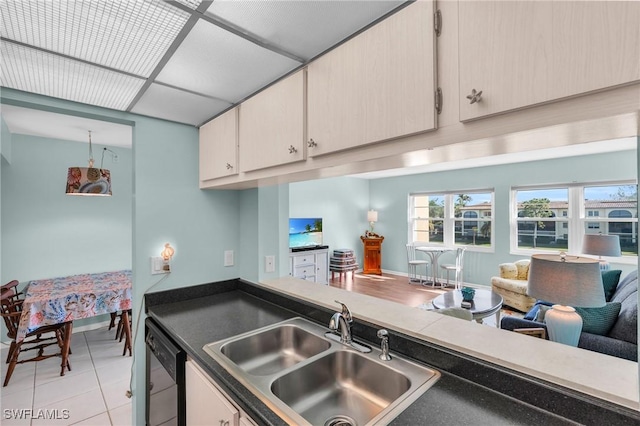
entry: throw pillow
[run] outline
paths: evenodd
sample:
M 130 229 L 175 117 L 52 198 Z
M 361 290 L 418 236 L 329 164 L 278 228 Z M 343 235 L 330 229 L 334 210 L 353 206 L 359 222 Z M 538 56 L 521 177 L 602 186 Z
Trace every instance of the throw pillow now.
M 621 303 L 617 302 L 609 302 L 604 307 L 594 308 L 575 308 L 576 312 L 582 317 L 583 323 L 583 332 L 600 335 L 607 335 L 617 320 L 621 307 Z
M 608 302 L 610 301 L 617 288 L 618 283 L 621 275 L 622 270 L 609 270 L 607 271 L 602 271 L 602 278 L 605 296 L 605 300 Z
M 552 308 L 552 306 L 546 305 L 539 305 L 539 307 L 538 311 L 536 315 L 535 321 L 544 323 L 545 321 L 545 316 L 547 311 Z

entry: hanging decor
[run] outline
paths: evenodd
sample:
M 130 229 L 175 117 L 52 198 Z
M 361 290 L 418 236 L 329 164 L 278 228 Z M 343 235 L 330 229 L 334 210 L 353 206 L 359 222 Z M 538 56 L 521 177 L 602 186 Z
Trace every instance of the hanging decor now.
M 111 178 L 110 171 L 102 168 L 102 163 L 100 168 L 94 168 L 94 161 L 92 153 L 91 131 L 89 131 L 89 162 L 88 167 L 72 167 L 68 168 L 68 172 L 66 188 L 66 195 L 94 196 L 112 196 L 111 183 Z

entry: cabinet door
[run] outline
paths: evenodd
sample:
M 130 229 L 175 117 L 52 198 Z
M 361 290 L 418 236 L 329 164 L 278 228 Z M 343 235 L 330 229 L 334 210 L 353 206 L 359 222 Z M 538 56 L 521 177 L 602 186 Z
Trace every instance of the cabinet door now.
M 381 267 L 381 243 L 382 243 L 380 239 L 363 239 L 364 260 L 363 265 L 363 273 L 368 274 L 382 274 Z
M 239 122 L 240 169 L 244 172 L 304 160 L 305 156 L 304 141 L 304 88 L 305 72 L 301 70 L 259 93 L 242 103 Z
M 315 144 L 310 145 L 308 155 L 314 156 L 435 129 L 434 86 L 435 71 L 433 17 L 433 1 L 420 1 L 412 4 L 312 62 L 308 65 L 308 136 Z
M 199 131 L 199 169 L 200 181 L 204 181 L 221 177 L 238 174 L 237 159 L 237 147 L 238 143 L 237 136 L 237 122 L 238 108 L 236 107 L 223 114 L 201 127 Z
M 552 82 L 554 97 L 564 97 L 614 86 L 640 80 L 640 1 L 599 1 L 595 2 L 581 1 L 555 1 L 553 11 L 554 45 L 554 62 L 558 71 Z
M 640 24 L 640 2 L 608 1 L 464 1 L 459 3 L 459 50 L 460 120 L 465 121 L 621 85 L 640 81 Z M 482 92 L 481 101 L 473 103 L 468 98 L 473 90 Z
M 549 99 L 552 48 L 552 1 L 460 1 L 459 6 L 459 66 L 460 120 L 463 121 L 542 102 Z M 482 93 L 481 101 L 473 103 L 465 97 L 471 94 L 472 90 Z
M 197 367 L 193 361 L 187 361 L 185 368 L 186 398 L 186 422 L 187 426 L 194 425 L 204 425 L 208 424 L 215 425 L 234 426 L 238 425 L 239 417 L 239 410 L 232 404 L 228 400 L 211 382 L 209 378 Z
M 316 254 L 316 282 L 320 284 L 328 284 L 328 252 L 320 252 Z

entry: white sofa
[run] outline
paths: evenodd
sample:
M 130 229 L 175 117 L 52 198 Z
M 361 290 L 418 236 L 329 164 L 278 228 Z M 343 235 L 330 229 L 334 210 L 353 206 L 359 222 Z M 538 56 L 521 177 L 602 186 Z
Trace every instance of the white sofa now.
M 527 295 L 528 283 L 528 278 L 530 259 L 523 259 L 512 263 L 504 263 L 499 265 L 499 276 L 492 277 L 491 282 L 493 291 L 501 295 L 504 300 L 503 304 L 511 307 L 523 312 L 527 312 L 535 303 L 537 300 Z

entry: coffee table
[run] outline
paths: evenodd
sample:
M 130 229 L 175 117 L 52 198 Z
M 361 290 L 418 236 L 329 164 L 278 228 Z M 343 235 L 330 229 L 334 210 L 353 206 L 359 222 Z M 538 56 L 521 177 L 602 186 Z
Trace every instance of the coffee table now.
M 497 293 L 490 290 L 480 289 L 475 289 L 475 295 L 470 310 L 475 321 L 482 324 L 482 319 L 494 314 L 496 315 L 496 327 L 499 328 L 500 320 L 500 312 L 503 302 L 503 298 Z M 461 307 L 462 295 L 460 290 L 453 290 L 436 297 L 432 302 L 433 306 L 437 309 L 456 307 Z

